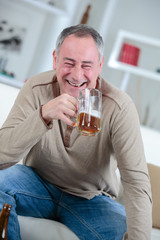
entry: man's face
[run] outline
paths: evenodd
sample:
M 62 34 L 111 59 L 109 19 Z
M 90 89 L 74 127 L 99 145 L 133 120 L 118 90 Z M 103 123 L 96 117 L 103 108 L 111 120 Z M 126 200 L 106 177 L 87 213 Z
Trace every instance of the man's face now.
M 58 58 L 55 51 L 53 53 L 53 57 L 54 69 L 56 70 L 57 78 L 59 83 L 60 89 L 60 94 L 66 93 L 77 98 L 79 95 L 79 91 L 85 88 L 95 88 L 96 86 L 98 76 L 101 72 L 103 61 L 99 62 L 99 54 L 95 43 L 92 37 L 85 37 L 79 38 L 73 35 L 69 35 L 64 41 L 60 48 Z

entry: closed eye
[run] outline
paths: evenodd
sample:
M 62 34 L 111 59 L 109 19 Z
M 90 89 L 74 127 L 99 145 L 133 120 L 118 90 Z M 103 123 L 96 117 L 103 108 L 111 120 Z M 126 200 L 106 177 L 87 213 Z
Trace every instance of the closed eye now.
M 74 65 L 75 64 L 68 62 L 63 63 L 65 64 L 65 66 L 69 67 L 73 67 Z
M 90 69 L 91 67 L 91 65 L 82 65 L 82 68 L 86 69 Z
M 91 61 L 83 61 L 82 64 L 82 68 L 86 69 L 86 70 L 90 69 L 93 65 L 93 62 Z

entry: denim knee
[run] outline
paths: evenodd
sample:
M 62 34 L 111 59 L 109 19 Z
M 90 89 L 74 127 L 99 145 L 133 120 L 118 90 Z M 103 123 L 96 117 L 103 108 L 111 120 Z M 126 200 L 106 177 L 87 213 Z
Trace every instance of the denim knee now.
M 0 171 L 0 191 L 6 192 L 13 191 L 20 188 L 21 183 L 23 180 L 23 176 L 25 172 L 29 170 L 30 172 L 29 167 L 28 167 L 24 165 L 18 164 L 15 165 L 11 167 Z
M 14 166 L 9 168 L 8 168 L 0 171 L 0 190 L 6 192 L 12 187 L 14 186 L 14 181 L 16 180 L 17 182 L 17 177 L 15 173 L 16 173 L 16 168 L 18 168 Z

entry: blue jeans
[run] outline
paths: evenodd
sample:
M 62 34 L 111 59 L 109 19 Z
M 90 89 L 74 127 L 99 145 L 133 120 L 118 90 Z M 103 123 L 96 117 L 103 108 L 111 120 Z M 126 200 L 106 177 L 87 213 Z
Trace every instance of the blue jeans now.
M 42 178 L 30 167 L 23 165 L 15 165 L 12 167 L 0 171 L 0 210 L 5 202 L 12 205 L 8 226 L 8 240 L 17 240 L 21 239 L 20 235 L 19 226 L 17 215 L 30 216 L 41 218 L 53 219 L 62 223 L 69 227 L 81 240 L 95 240 L 99 239 L 108 240 L 122 240 L 123 236 L 126 231 L 126 217 L 124 208 L 120 204 L 106 196 L 101 195 L 97 196 L 90 200 L 72 195 L 64 192 L 54 186 Z

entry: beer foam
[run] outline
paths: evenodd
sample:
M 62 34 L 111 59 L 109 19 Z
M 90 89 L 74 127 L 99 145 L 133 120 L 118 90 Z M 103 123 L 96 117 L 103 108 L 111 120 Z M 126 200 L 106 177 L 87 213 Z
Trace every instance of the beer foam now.
M 96 110 L 92 110 L 91 112 L 86 110 L 81 110 L 79 113 L 79 114 L 82 113 L 88 114 L 92 116 L 100 119 L 101 117 L 101 113 L 100 112 Z

